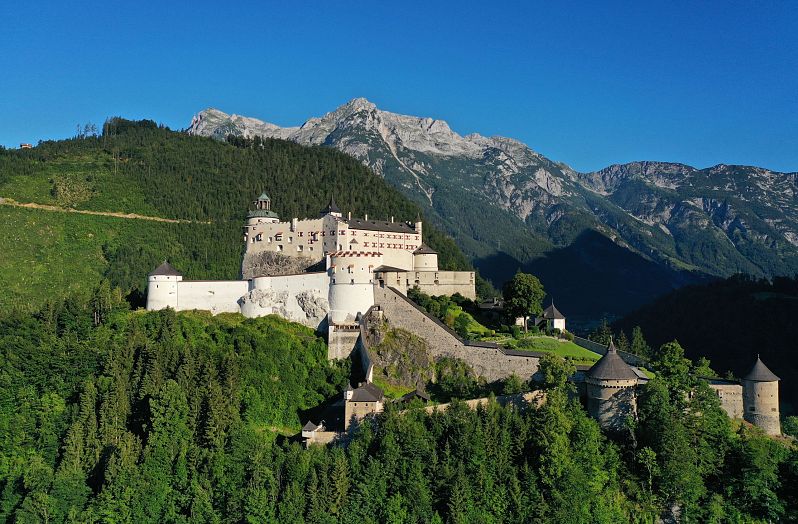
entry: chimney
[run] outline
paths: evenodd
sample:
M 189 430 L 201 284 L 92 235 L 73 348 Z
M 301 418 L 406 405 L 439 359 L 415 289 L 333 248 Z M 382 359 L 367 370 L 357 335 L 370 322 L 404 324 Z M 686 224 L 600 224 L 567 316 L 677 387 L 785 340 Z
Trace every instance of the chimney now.
M 348 213 L 348 220 L 351 220 L 352 214 L 350 210 Z
M 394 216 L 391 216 L 390 222 L 393 223 L 394 221 Z
M 368 221 L 368 214 L 365 214 L 364 219 L 366 221 Z

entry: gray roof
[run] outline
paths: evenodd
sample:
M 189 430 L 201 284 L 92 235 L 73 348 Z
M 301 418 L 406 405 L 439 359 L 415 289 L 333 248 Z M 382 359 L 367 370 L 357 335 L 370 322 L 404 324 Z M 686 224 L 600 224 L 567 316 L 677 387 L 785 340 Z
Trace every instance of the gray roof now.
M 758 355 L 754 365 L 747 375 L 742 380 L 764 382 L 780 381 L 780 378 L 773 373 L 761 360 Z
M 419 398 L 425 401 L 430 401 L 430 396 L 423 389 L 417 388 L 412 391 L 407 393 L 400 398 L 400 401 L 409 401 L 415 398 Z
M 319 212 L 323 215 L 324 215 L 332 213 L 342 213 L 333 198 L 332 196 L 327 206 Z
M 276 212 L 269 210 L 257 209 L 255 210 L 250 210 L 247 215 L 247 218 L 259 217 L 274 218 L 278 218 L 279 220 L 279 216 Z
M 346 220 L 349 227 L 353 229 L 375 231 L 381 231 L 403 233 L 414 234 L 416 233 L 415 229 L 405 222 L 398 222 L 382 221 L 368 220 L 357 218 Z
M 355 389 L 352 394 L 351 401 L 360 402 L 375 402 L 382 401 L 383 397 L 383 391 L 375 385 L 371 383 L 365 383 Z
M 165 261 L 149 274 L 151 276 L 156 276 L 160 275 L 167 276 L 182 276 L 182 274 L 176 270 L 165 260 Z
M 302 431 L 314 431 L 320 426 L 318 426 L 310 421 L 309 421 L 303 426 Z
M 408 272 L 408 270 L 386 265 L 381 265 L 376 268 L 373 269 L 373 272 L 377 273 L 378 272 Z
M 639 377 L 634 371 L 620 356 L 611 340 L 604 356 L 594 365 L 590 369 L 587 375 L 588 377 L 599 380 L 634 380 Z
M 549 307 L 545 308 L 543 312 L 543 318 L 548 319 L 565 319 L 565 317 L 555 306 L 553 300 Z
M 413 253 L 414 255 L 419 254 L 437 254 L 437 252 L 433 250 L 425 244 L 423 242 Z

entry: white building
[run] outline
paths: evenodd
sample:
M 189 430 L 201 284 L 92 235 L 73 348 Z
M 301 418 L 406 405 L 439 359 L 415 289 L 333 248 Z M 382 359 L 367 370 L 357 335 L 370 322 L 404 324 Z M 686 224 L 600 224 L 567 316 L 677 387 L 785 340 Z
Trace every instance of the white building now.
M 558 329 L 562 332 L 566 332 L 566 317 L 555 307 L 553 299 L 551 304 L 545 309 L 540 317 L 536 317 L 534 322 L 537 327 L 548 330 Z

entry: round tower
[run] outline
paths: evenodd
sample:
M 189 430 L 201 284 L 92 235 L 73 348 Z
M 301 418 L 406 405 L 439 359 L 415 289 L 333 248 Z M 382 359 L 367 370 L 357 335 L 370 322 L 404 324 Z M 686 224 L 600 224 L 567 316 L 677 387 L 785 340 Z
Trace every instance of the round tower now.
M 246 226 L 253 226 L 262 223 L 274 223 L 279 222 L 279 216 L 275 212 L 271 210 L 271 199 L 264 191 L 252 204 L 254 209 L 250 210 L 247 215 Z M 245 227 L 245 232 L 249 229 Z
M 617 431 L 622 430 L 627 416 L 635 416 L 636 410 L 635 387 L 638 383 L 638 376 L 632 369 L 621 357 L 611 340 L 604 356 L 590 368 L 585 379 L 587 394 L 587 405 L 588 413 L 599 422 L 600 426 L 606 430 Z
M 178 284 L 182 279 L 182 274 L 177 271 L 166 261 L 165 261 L 148 275 L 148 282 L 146 308 L 148 310 L 158 310 L 170 307 L 174 309 L 178 309 Z
M 413 263 L 415 271 L 438 271 L 438 253 L 427 246 L 428 245 L 422 243 L 413 253 Z
M 771 372 L 758 356 L 754 365 L 747 375 L 742 379 L 743 391 L 743 398 L 744 420 L 761 428 L 767 435 L 781 435 L 780 422 L 778 381 L 781 379 Z
M 328 274 L 330 278 L 329 300 L 330 310 L 330 321 L 335 324 L 350 323 L 356 320 L 358 313 L 363 313 L 374 304 L 373 270 L 382 264 L 382 254 L 378 252 L 348 251 L 337 251 L 328 254 Z

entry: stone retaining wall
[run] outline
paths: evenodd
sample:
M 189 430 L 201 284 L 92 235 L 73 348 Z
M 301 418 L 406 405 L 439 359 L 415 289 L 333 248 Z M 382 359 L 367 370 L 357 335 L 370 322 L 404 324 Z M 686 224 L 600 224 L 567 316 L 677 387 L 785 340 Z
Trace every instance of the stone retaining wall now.
M 495 344 L 487 343 L 466 342 L 447 326 L 420 309 L 415 303 L 393 288 L 374 286 L 375 305 L 379 307 L 390 326 L 404 329 L 427 340 L 433 358 L 449 356 L 461 359 L 471 366 L 477 374 L 489 381 L 501 380 L 514 373 L 524 380 L 529 378 L 538 370 L 539 356 L 531 353 L 507 352 Z

